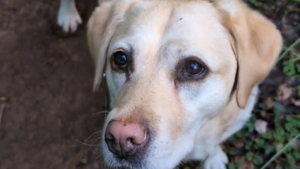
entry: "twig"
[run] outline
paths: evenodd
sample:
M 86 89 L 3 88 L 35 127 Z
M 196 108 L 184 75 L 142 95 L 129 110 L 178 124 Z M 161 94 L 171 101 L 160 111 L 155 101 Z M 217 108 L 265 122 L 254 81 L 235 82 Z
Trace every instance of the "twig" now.
M 295 138 L 288 143 L 277 153 L 260 169 L 265 169 L 267 167 L 279 156 L 289 147 L 291 143 L 292 143 L 299 138 L 300 138 L 300 132 Z
M 299 38 L 291 45 L 278 57 L 277 62 L 277 63 L 285 57 L 288 52 L 292 49 L 299 43 L 300 43 L 300 38 Z
M 0 129 L 1 127 L 1 123 L 3 114 L 4 114 L 5 105 L 4 103 L 1 107 L 0 114 Z

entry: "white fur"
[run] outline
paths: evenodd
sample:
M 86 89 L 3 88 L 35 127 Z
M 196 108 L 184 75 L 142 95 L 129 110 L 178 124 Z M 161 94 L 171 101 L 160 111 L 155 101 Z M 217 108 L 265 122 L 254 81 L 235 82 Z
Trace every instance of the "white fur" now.
M 60 0 L 60 6 L 59 8 L 57 21 L 59 26 L 60 26 L 63 28 L 64 32 L 69 32 L 69 31 L 73 32 L 77 30 L 78 25 L 82 23 L 81 17 L 80 16 L 75 5 L 75 0 Z

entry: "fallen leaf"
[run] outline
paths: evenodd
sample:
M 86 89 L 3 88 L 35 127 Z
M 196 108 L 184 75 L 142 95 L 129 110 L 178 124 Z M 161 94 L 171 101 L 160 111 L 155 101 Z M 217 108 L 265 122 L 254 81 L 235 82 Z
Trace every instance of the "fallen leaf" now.
M 255 126 L 255 130 L 259 133 L 262 134 L 266 132 L 267 131 L 267 127 L 268 123 L 266 121 L 262 120 L 256 120 L 254 126 Z
M 242 163 L 242 165 L 238 168 L 241 169 L 254 169 L 255 168 L 253 163 L 251 162 L 244 162 L 246 163 Z
M 8 98 L 4 96 L 0 96 L 0 102 L 8 102 L 10 100 Z
M 1 127 L 1 123 L 4 112 L 5 108 L 5 104 L 3 104 L 2 106 L 1 104 L 0 115 L 0 129 Z
M 266 98 L 265 102 L 267 109 L 269 109 L 273 108 L 274 104 L 274 102 L 272 98 L 271 97 L 267 97 L 267 100 Z
M 296 148 L 300 148 L 300 140 L 296 140 L 292 141 L 290 145 L 292 146 L 290 147 Z
M 238 148 L 242 148 L 244 146 L 244 142 L 241 140 L 235 140 L 233 143 L 234 146 Z
M 292 98 L 292 103 L 296 106 L 300 106 L 300 98 L 299 100 L 293 99 Z
M 266 111 L 261 111 L 260 113 L 261 117 L 264 117 L 265 118 L 267 114 Z
M 276 144 L 276 152 L 279 152 L 283 146 L 281 143 L 277 143 L 279 144 Z
M 290 98 L 292 94 L 292 88 L 289 87 L 285 84 L 283 84 L 279 86 L 277 92 L 277 97 L 276 99 L 280 101 L 282 101 L 286 100 Z

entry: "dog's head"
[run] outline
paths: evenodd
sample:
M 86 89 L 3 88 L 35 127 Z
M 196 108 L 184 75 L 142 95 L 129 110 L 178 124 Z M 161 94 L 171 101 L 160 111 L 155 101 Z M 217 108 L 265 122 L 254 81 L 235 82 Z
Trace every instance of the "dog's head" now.
M 155 0 L 151 1 L 135 0 L 117 0 L 101 4 L 92 15 L 88 25 L 88 38 L 90 49 L 96 64 L 96 71 L 94 89 L 100 84 L 104 67 L 106 66 L 106 75 L 112 101 L 112 109 L 108 116 L 104 127 L 103 142 L 104 155 L 107 163 L 116 167 L 120 166 L 132 168 L 162 169 L 174 167 L 191 151 L 196 134 L 207 121 L 220 114 L 226 107 L 229 101 L 234 99 L 241 109 L 245 107 L 250 93 L 254 85 L 266 77 L 275 61 L 281 46 L 281 37 L 274 25 L 258 13 L 253 11 L 238 0 L 225 0 L 165 1 Z

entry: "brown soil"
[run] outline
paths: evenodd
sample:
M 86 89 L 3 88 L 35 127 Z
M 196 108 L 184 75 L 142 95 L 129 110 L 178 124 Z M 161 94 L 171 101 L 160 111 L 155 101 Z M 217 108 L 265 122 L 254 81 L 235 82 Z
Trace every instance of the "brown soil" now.
M 94 114 L 103 108 L 105 100 L 104 88 L 96 93 L 92 93 L 93 65 L 87 47 L 84 25 L 72 36 L 63 34 L 56 26 L 56 17 L 59 1 L 39 0 L 28 0 L 24 1 L 12 0 L 0 0 L 0 109 L 4 107 L 2 119 L 0 123 L 0 169 L 67 169 L 80 168 L 89 169 L 104 168 L 97 145 L 99 141 L 99 133 L 103 123 L 104 114 Z M 82 0 L 77 3 L 79 10 L 85 21 L 94 7 L 94 2 L 90 4 Z M 82 143 L 87 139 L 86 143 Z

